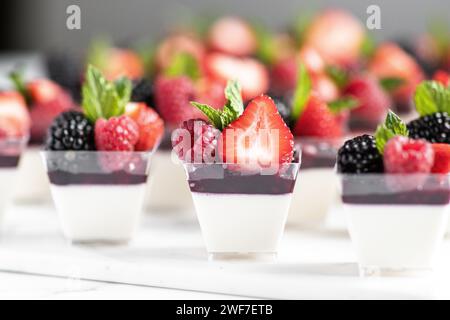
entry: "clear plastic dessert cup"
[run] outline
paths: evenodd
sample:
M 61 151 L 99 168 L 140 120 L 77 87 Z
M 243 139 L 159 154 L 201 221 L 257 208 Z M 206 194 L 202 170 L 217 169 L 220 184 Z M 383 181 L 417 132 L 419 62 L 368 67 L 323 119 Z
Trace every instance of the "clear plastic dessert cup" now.
M 356 253 L 361 275 L 382 275 L 418 273 L 432 270 L 436 254 L 446 229 L 450 199 L 450 175 L 398 174 L 365 174 L 363 175 L 340 175 L 341 196 L 348 223 L 348 228 Z
M 236 259 L 259 259 L 272 261 L 276 256 L 287 218 L 292 195 L 300 164 L 296 163 L 287 164 L 280 167 L 278 171 L 262 169 L 250 172 L 237 169 L 234 164 L 197 164 L 185 163 L 184 166 L 206 248 L 211 260 Z
M 144 200 L 152 152 L 100 152 L 78 151 L 43 151 L 42 154 L 47 171 L 52 195 L 60 220 L 63 232 L 67 239 L 75 243 L 97 243 L 117 244 L 129 242 L 137 228 Z
M 28 146 L 24 151 L 21 158 L 18 175 L 17 176 L 17 182 L 14 189 L 14 201 L 20 203 L 36 203 L 49 202 L 51 201 L 50 188 L 47 176 L 40 155 L 41 148 L 35 144 L 34 146 Z
M 302 162 L 300 176 L 296 183 L 293 195 L 292 203 L 288 220 L 288 225 L 297 226 L 316 226 L 322 224 L 325 220 L 327 213 L 336 201 L 338 197 L 337 184 L 337 176 L 334 168 L 338 149 L 343 144 L 343 139 L 301 138 L 296 138 L 295 143 L 297 149 L 301 149 L 302 153 Z
M 12 190 L 16 180 L 20 158 L 27 143 L 28 137 L 24 137 L 22 138 L 0 138 L 0 220 L 6 207 L 9 203 L 12 197 Z
M 179 215 L 189 220 L 195 220 L 194 207 L 188 186 L 186 184 L 186 177 L 182 163 L 178 160 L 177 156 L 172 154 L 171 137 L 172 130 L 168 128 L 162 141 L 157 151 L 153 154 L 151 171 L 152 179 L 148 182 L 147 193 L 145 203 L 145 207 L 152 212 L 167 213 Z

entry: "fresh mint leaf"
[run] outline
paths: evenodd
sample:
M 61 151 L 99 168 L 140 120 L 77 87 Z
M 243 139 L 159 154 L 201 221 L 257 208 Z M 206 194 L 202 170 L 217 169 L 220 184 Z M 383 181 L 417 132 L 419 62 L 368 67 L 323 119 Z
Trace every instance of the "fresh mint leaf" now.
M 85 114 L 89 120 L 93 123 L 100 118 L 108 119 L 112 117 L 122 115 L 125 111 L 126 104 L 128 103 L 130 98 L 132 87 L 131 81 L 125 78 L 121 78 L 115 82 L 111 82 L 106 79 L 99 70 L 91 65 L 89 65 L 86 72 L 85 79 L 82 89 L 82 106 Z
M 191 55 L 187 53 L 179 53 L 173 57 L 171 62 L 169 66 L 164 70 L 164 74 L 168 77 L 173 77 L 186 76 L 194 80 L 200 79 L 200 69 L 197 60 Z
M 388 92 L 392 92 L 405 83 L 405 81 L 403 78 L 393 77 L 387 77 L 379 80 L 379 82 L 381 86 L 384 90 Z
M 273 34 L 264 26 L 261 24 L 254 24 L 253 29 L 255 32 L 258 45 L 256 54 L 259 59 L 263 62 L 268 65 L 272 65 L 275 61 L 277 50 L 275 43 Z
M 368 32 L 365 36 L 361 46 L 361 52 L 362 56 L 366 58 L 370 58 L 374 53 L 376 48 L 376 42 L 373 35 L 369 33 Z
M 192 105 L 201 111 L 207 116 L 210 121 L 217 129 L 222 130 L 241 115 L 244 111 L 244 107 L 242 99 L 240 84 L 236 81 L 229 81 L 224 91 L 227 101 L 225 105 L 222 110 L 218 110 L 208 105 L 195 102 L 191 102 Z
M 378 127 L 375 133 L 376 145 L 379 152 L 383 155 L 385 145 L 391 138 L 398 135 L 407 137 L 409 133 L 406 125 L 396 114 L 391 111 L 389 111 L 385 121 L 382 125 L 378 126 Z
M 359 101 L 356 99 L 352 97 L 343 97 L 336 100 L 332 101 L 328 103 L 328 106 L 331 111 L 336 114 L 340 113 L 341 111 L 354 109 L 355 108 L 359 105 Z
M 234 80 L 229 80 L 225 89 L 225 96 L 227 100 L 226 106 L 227 106 L 235 112 L 238 118 L 244 111 L 244 106 L 242 98 L 241 89 L 241 87 L 238 81 Z
M 445 87 L 440 83 L 436 81 L 425 81 L 417 86 L 416 91 L 414 96 L 414 100 L 417 112 L 422 116 L 429 115 L 438 112 L 446 112 L 450 113 L 450 89 Z
M 32 100 L 27 88 L 26 85 L 22 72 L 17 70 L 10 73 L 9 77 L 13 84 L 17 92 L 19 92 L 25 100 L 28 106 L 32 103 L 31 99 Z
M 308 72 L 304 64 L 301 63 L 299 66 L 298 75 L 298 79 L 293 99 L 292 110 L 291 116 L 293 121 L 295 121 L 299 118 L 302 113 L 305 106 L 309 98 L 312 86 L 312 82 Z
M 336 66 L 331 65 L 326 67 L 326 73 L 339 88 L 344 88 L 347 84 L 349 80 L 349 76 L 347 72 L 343 69 L 337 66 Z

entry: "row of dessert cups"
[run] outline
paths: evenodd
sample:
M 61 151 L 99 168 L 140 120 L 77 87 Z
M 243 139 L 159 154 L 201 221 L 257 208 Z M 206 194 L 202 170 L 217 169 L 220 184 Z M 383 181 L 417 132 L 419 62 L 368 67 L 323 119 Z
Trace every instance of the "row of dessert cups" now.
M 446 229 L 450 198 L 450 175 L 402 175 L 386 174 L 352 175 L 338 175 L 340 195 L 347 218 L 349 231 L 362 274 L 392 273 L 427 270 L 431 269 Z M 234 170 L 228 170 L 231 164 L 200 164 L 184 163 L 188 183 L 184 182 L 190 189 L 206 248 L 212 258 L 244 257 L 273 258 L 277 253 L 287 219 L 294 188 L 303 177 L 303 169 L 297 177 L 301 163 L 287 164 L 274 174 L 263 170 L 250 175 Z M 144 201 L 153 152 L 109 152 L 43 151 L 42 155 L 50 183 L 52 194 L 64 234 L 68 240 L 78 243 L 122 243 L 131 240 L 139 224 L 139 219 Z M 18 158 L 26 143 L 26 139 L 9 139 L 0 142 L 2 186 L 0 204 L 4 205 L 8 202 L 17 169 Z M 120 170 L 108 172 L 99 164 L 103 161 L 122 162 Z M 282 187 L 273 189 L 273 183 Z

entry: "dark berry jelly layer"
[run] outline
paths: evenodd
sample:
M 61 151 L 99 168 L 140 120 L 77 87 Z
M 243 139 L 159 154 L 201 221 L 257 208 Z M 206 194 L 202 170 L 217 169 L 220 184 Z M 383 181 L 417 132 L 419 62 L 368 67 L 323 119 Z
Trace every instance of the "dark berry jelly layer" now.
M 287 194 L 292 193 L 295 185 L 295 180 L 283 178 L 279 175 L 241 175 L 229 170 L 225 169 L 220 177 L 197 179 L 191 175 L 188 181 L 192 192 L 223 194 L 272 194 L 270 195 Z M 201 171 L 203 169 L 197 169 Z
M 49 179 L 52 184 L 57 185 L 63 186 L 72 185 L 133 185 L 142 184 L 146 183 L 147 179 L 147 175 L 141 174 L 131 174 L 127 172 L 123 171 L 119 171 L 110 173 L 100 173 L 96 174 L 86 173 L 82 173 L 76 174 L 68 172 L 55 170 L 48 173 Z
M 377 185 L 373 184 L 372 187 L 374 191 L 367 192 L 363 191 L 364 186 L 356 184 L 353 182 L 343 181 L 342 189 L 343 188 L 342 202 L 349 204 L 370 204 L 381 205 L 385 204 L 394 205 L 446 205 L 450 203 L 450 190 L 449 186 L 442 185 L 434 188 L 419 188 L 414 190 L 392 191 L 388 185 Z M 360 187 L 360 192 L 354 190 Z
M 19 161 L 20 157 L 18 156 L 10 156 L 0 155 L 0 168 L 13 168 L 18 166 Z
M 316 155 L 312 155 L 307 153 L 303 153 L 302 156 L 301 165 L 301 169 L 323 168 L 333 168 L 335 165 L 336 161 L 336 157 L 330 157 L 326 156 L 326 157 Z

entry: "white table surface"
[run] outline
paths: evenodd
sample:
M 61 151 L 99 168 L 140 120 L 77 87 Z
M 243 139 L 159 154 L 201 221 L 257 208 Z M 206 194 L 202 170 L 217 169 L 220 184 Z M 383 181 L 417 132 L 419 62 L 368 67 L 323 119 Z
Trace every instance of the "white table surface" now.
M 75 299 L 81 298 L 92 299 L 226 299 L 246 297 L 266 298 L 331 299 L 335 298 L 350 299 L 389 299 L 450 298 L 450 241 L 446 240 L 442 248 L 438 266 L 435 272 L 424 277 L 374 278 L 360 278 L 349 239 L 344 231 L 312 231 L 288 229 L 283 239 L 277 263 L 233 262 L 208 262 L 198 225 L 194 222 L 184 222 L 173 216 L 145 215 L 139 232 L 129 246 L 109 247 L 102 246 L 92 247 L 73 246 L 66 242 L 60 232 L 56 213 L 50 206 L 14 206 L 9 209 L 4 219 L 0 242 L 0 298 Z

